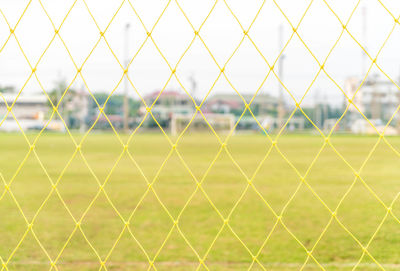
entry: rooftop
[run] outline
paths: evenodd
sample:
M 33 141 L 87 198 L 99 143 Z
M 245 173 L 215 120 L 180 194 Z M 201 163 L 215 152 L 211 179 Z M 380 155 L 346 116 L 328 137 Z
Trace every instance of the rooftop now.
M 182 97 L 184 98 L 189 97 L 185 92 L 181 92 L 174 90 L 165 90 L 163 91 L 155 91 L 145 96 L 145 98 L 154 98 L 158 96 L 160 94 L 160 97 L 172 96 L 173 97 Z M 161 94 L 159 93 L 161 92 Z
M 40 103 L 47 103 L 48 99 L 47 98 L 44 94 L 31 94 L 27 95 L 21 94 L 18 98 L 16 102 L 16 104 L 21 104 Z M 13 104 L 18 95 L 16 94 L 10 94 L 6 93 L 8 94 L 1 94 L 0 97 L 0 104 L 4 104 L 6 101 L 8 105 Z

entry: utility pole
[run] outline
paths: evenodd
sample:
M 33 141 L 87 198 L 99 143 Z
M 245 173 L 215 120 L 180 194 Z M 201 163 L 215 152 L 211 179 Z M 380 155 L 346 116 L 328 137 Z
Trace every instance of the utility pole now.
M 192 74 L 189 76 L 189 80 L 191 84 L 191 89 L 190 93 L 193 98 L 195 99 L 195 97 L 197 93 L 197 83 L 195 79 L 194 74 Z
M 60 102 L 63 92 L 65 92 L 64 85 L 64 81 L 62 75 L 61 70 L 58 70 L 58 80 L 55 91 L 55 98 L 56 100 L 54 106 L 58 106 L 57 110 L 59 113 L 58 115 L 56 112 L 56 118 L 60 118 L 60 117 L 65 120 L 64 111 L 64 103 L 62 103 Z M 67 99 L 64 100 L 67 101 Z
M 80 115 L 79 113 L 80 121 L 80 125 L 79 130 L 80 128 L 80 133 L 84 133 L 86 130 L 87 129 L 86 124 L 86 119 L 88 116 L 88 106 L 87 95 L 85 94 L 84 85 L 82 84 L 78 94 L 79 96 L 81 109 L 80 107 Z
M 314 98 L 314 120 L 317 125 L 321 127 L 322 113 L 321 109 L 320 96 L 320 89 L 316 89 L 316 91 L 313 98 Z
M 129 132 L 129 112 L 128 93 L 128 89 L 129 85 L 128 78 L 128 74 L 129 56 L 128 58 L 129 52 L 129 31 L 130 25 L 128 22 L 125 27 L 124 36 L 124 63 L 125 68 L 124 89 L 123 110 L 123 127 L 125 132 Z
M 278 89 L 279 93 L 278 100 L 278 120 L 277 125 L 278 123 L 278 129 L 281 129 L 283 125 L 283 120 L 285 113 L 284 103 L 283 98 L 283 87 L 281 83 L 279 81 L 279 85 Z M 278 73 L 279 78 L 283 83 L 283 61 L 286 55 L 282 54 L 279 59 L 278 62 Z M 280 51 L 283 47 L 283 26 L 282 23 L 279 27 L 279 41 L 278 39 L 279 45 L 279 49 Z
M 373 81 L 372 84 L 371 103 L 371 116 L 373 120 L 381 119 L 381 97 L 380 92 L 378 89 L 378 80 L 379 80 L 377 75 L 374 75 Z
M 194 74 L 191 74 L 189 78 L 189 80 L 191 84 L 191 89 L 190 94 L 196 103 L 197 106 L 197 101 L 196 97 L 197 93 L 197 83 L 195 79 Z
M 362 26 L 363 44 L 364 49 L 367 51 L 367 7 L 365 6 L 363 6 L 362 11 Z M 365 75 L 367 71 L 367 56 L 365 52 L 363 50 L 362 53 L 362 72 L 361 77 L 362 79 Z
M 323 112 L 323 116 L 321 126 L 324 129 L 326 126 L 326 121 L 329 117 L 328 114 L 329 116 L 329 111 L 328 96 L 326 92 L 324 94 Z
M 400 114 L 398 111 L 397 113 L 396 120 L 397 118 L 396 124 L 397 134 L 400 134 Z M 396 93 L 397 100 L 397 104 L 399 104 L 400 100 L 400 93 L 398 90 Z M 398 80 L 398 84 L 400 84 L 400 76 L 399 74 Z
M 400 134 L 400 114 L 398 111 L 397 116 L 396 126 L 397 134 Z M 396 95 L 397 97 L 397 102 L 400 102 L 400 92 L 397 91 Z

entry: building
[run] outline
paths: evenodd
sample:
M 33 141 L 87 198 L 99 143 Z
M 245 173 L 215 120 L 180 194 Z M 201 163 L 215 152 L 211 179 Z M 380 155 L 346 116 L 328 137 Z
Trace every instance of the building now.
M 34 94 L 30 95 L 22 94 L 17 98 L 17 93 L 9 94 L 8 93 L 0 95 L 0 115 L 2 120 L 6 114 L 8 110 L 6 105 L 10 106 L 16 101 L 12 109 L 12 111 L 17 119 L 43 119 L 44 116 L 47 115 L 50 109 L 47 97 L 43 94 Z M 7 119 L 11 119 L 13 118 L 12 114 L 8 114 Z
M 152 106 L 151 112 L 162 127 L 169 127 L 173 130 L 180 130 L 177 127 L 192 117 L 193 113 L 196 111 L 195 106 L 190 96 L 183 92 L 165 90 L 161 93 L 158 91 L 151 93 L 143 98 L 148 106 Z M 228 127 L 237 120 L 246 108 L 241 97 L 236 94 L 218 94 L 208 97 L 201 109 L 201 111 L 211 119 L 215 119 L 215 123 L 224 124 L 223 127 Z M 272 120 L 269 129 L 273 129 L 277 126 L 276 121 L 278 102 L 278 98 L 264 94 L 257 95 L 253 100 L 253 94 L 244 94 L 242 96 L 248 104 L 252 99 L 251 107 L 252 113 L 259 117 L 260 121 L 264 121 L 267 118 Z M 236 128 L 240 130 L 247 129 L 254 130 L 260 127 L 247 111 L 246 115 L 240 119 L 242 120 Z M 150 127 L 157 126 L 151 116 L 148 117 L 145 126 Z M 143 104 L 140 109 L 140 115 L 146 115 L 146 109 Z M 198 124 L 199 127 L 203 125 L 199 119 Z M 249 117 L 248 122 L 246 117 Z
M 345 82 L 345 86 L 344 90 L 346 94 L 352 101 L 356 107 L 352 106 L 349 107 L 349 119 L 352 121 L 363 117 L 358 112 L 357 108 L 368 118 L 372 120 L 380 120 L 385 124 L 389 121 L 399 105 L 400 97 L 400 92 L 397 88 L 391 81 L 379 78 L 378 76 L 370 76 L 365 81 L 359 90 L 358 89 L 362 83 L 362 79 L 354 77 L 348 78 Z M 349 102 L 345 100 L 345 105 L 347 106 Z
M 204 107 L 204 111 L 212 113 L 231 113 L 235 115 L 241 115 L 245 109 L 245 105 L 242 99 L 238 94 L 234 93 L 235 94 L 217 94 L 208 98 Z M 253 100 L 250 107 L 254 115 L 269 115 L 276 116 L 277 112 L 278 100 L 277 98 L 269 95 L 263 94 L 258 94 Z M 247 103 L 248 103 L 252 100 L 253 96 L 252 94 L 243 94 L 242 96 Z
M 0 131 L 13 132 L 19 132 L 21 128 L 23 131 L 32 130 L 42 130 L 45 126 L 47 130 L 62 131 L 66 130 L 63 124 L 60 120 L 53 120 L 49 123 L 44 118 L 49 115 L 51 108 L 49 105 L 47 97 L 43 94 L 21 94 L 18 98 L 16 93 L 12 94 L 2 94 L 0 97 L 0 115 L 2 123 L 0 127 Z M 10 107 L 15 102 L 12 108 L 12 113 L 7 114 L 7 105 Z M 17 120 L 15 122 L 14 115 Z
M 53 112 L 49 99 L 43 94 L 26 94 L 22 93 L 19 97 L 17 93 L 9 93 L 0 95 L 0 115 L 1 119 L 7 118 L 0 129 L 4 131 L 16 131 L 20 129 L 14 119 L 13 114 L 18 121 L 23 130 L 36 129 L 41 129 L 46 126 L 47 130 L 65 131 L 65 127 L 58 114 L 54 114 L 50 123 L 46 124 L 48 120 Z M 88 113 L 88 95 L 82 91 L 77 92 L 72 90 L 70 90 L 63 100 L 58 109 L 58 111 L 69 128 L 80 128 L 85 129 L 85 124 Z M 7 105 L 10 106 L 15 102 L 12 108 L 12 114 L 7 114 Z M 57 103 L 55 99 L 52 103 Z
M 149 107 L 152 106 L 151 112 L 158 121 L 160 125 L 164 126 L 168 126 L 174 114 L 183 114 L 181 115 L 191 114 L 195 112 L 195 106 L 193 102 L 189 96 L 185 93 L 172 90 L 165 90 L 160 93 L 160 91 L 156 91 L 144 97 L 145 102 Z M 152 120 L 152 116 L 148 116 L 146 124 L 152 126 L 156 125 Z M 144 105 L 142 105 L 139 110 L 140 115 L 144 116 L 146 113 L 146 109 Z
M 202 111 L 206 113 L 231 114 L 236 116 L 236 122 L 246 109 L 243 99 L 248 103 L 252 102 L 250 106 L 253 115 L 257 117 L 257 121 L 247 110 L 241 118 L 235 130 L 260 130 L 261 127 L 269 132 L 279 129 L 280 126 L 278 118 L 278 112 L 279 98 L 266 94 L 260 94 L 254 97 L 254 94 L 242 94 L 242 99 L 238 94 L 234 93 L 232 94 L 217 94 L 208 98 L 205 105 L 202 107 Z M 303 118 L 292 117 L 291 121 L 287 128 L 289 130 L 303 130 L 305 121 Z M 284 111 L 293 111 L 286 107 Z

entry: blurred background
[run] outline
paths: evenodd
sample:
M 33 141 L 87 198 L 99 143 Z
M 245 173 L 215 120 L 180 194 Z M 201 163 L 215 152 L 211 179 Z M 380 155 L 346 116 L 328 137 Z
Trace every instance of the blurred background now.
M 17 1 L 1 0 L 0 33 L 0 116 L 4 122 L 0 127 L 4 131 L 18 131 L 17 119 L 23 129 L 73 130 L 108 129 L 132 130 L 143 121 L 141 130 L 162 128 L 176 134 L 193 119 L 191 129 L 202 130 L 207 118 L 216 129 L 229 130 L 237 123 L 236 131 L 259 132 L 263 130 L 274 133 L 284 126 L 284 132 L 318 132 L 314 125 L 322 130 L 351 133 L 376 133 L 371 124 L 381 131 L 391 119 L 385 134 L 397 134 L 400 129 L 396 110 L 399 103 L 398 84 L 400 73 L 399 28 L 394 19 L 400 11 L 400 4 L 395 1 L 305 1 L 283 0 L 276 5 L 273 1 L 228 1 L 229 9 L 224 2 L 204 1 L 134 1 L 121 3 L 117 1 Z M 105 115 L 100 113 L 99 108 L 106 102 Z M 53 112 L 52 103 L 58 106 L 59 115 Z M 14 117 L 6 109 L 13 104 Z M 303 112 L 296 110 L 296 102 L 300 103 Z M 204 115 L 196 114 L 196 103 Z M 246 108 L 245 102 L 249 104 L 254 117 Z M 151 106 L 152 117 L 145 109 Z M 125 76 L 124 69 L 129 66 L 127 73 L 129 79 Z M 371 62 L 376 57 L 377 66 Z M 249 34 L 244 36 L 243 29 Z

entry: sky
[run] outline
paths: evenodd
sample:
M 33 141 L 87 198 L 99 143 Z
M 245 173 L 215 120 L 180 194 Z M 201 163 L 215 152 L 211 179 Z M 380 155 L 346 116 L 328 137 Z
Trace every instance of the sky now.
M 391 79 L 397 80 L 400 74 L 400 28 L 390 13 L 397 17 L 400 13 L 400 1 L 378 0 L 278 0 L 274 1 L 242 0 L 211 1 L 185 0 L 170 1 L 160 0 L 77 0 L 74 5 L 74 0 L 1 0 L 0 5 L 0 86 L 13 85 L 19 91 L 25 84 L 22 94 L 52 90 L 58 80 L 64 80 L 74 88 L 92 92 L 123 93 L 124 85 L 121 81 L 124 72 L 118 63 L 125 65 L 127 59 L 132 60 L 128 74 L 135 88 L 128 86 L 129 95 L 136 98 L 163 89 L 183 91 L 180 85 L 199 99 L 203 99 L 206 94 L 229 93 L 254 94 L 258 90 L 258 94 L 279 95 L 279 82 L 272 72 L 265 80 L 270 70 L 266 61 L 272 65 L 277 59 L 285 44 L 289 41 L 283 52 L 282 81 L 295 99 L 299 100 L 308 89 L 303 104 L 312 104 L 318 101 L 326 101 L 333 105 L 340 105 L 344 99 L 339 87 L 343 88 L 346 78 L 354 76 L 361 78 L 371 63 L 368 59 L 363 66 L 363 51 L 354 39 L 345 31 L 335 46 L 343 28 L 335 14 L 344 22 L 352 16 L 346 28 L 352 35 L 374 58 L 391 32 L 391 35 L 377 57 L 377 63 Z M 320 68 L 315 58 L 322 63 L 331 51 L 324 67 L 329 76 L 323 73 L 316 76 Z M 168 82 L 171 72 L 168 64 L 174 68 L 180 58 L 176 71 L 179 82 L 174 77 Z M 31 70 L 26 57 L 33 67 L 37 64 L 36 77 L 28 80 Z M 369 73 L 387 78 L 375 65 Z M 79 67 L 84 63 L 81 74 L 87 85 L 80 76 L 74 78 L 77 72 L 74 63 Z M 283 90 L 286 103 L 294 103 L 287 92 Z M 221 67 L 225 65 L 226 78 L 222 76 L 216 62 Z M 301 22 L 295 35 L 288 20 L 295 26 Z M 54 27 L 58 29 L 62 22 L 59 34 L 54 38 Z M 8 24 L 16 30 L 9 39 L 10 30 Z M 197 38 L 190 23 L 200 32 Z M 245 38 L 242 28 L 250 30 Z M 25 13 L 15 29 L 18 20 L 25 9 Z M 98 44 L 101 31 L 105 33 Z M 282 29 L 282 43 L 278 30 Z M 147 31 L 151 31 L 151 39 L 147 37 Z M 127 53 L 124 47 L 128 39 Z M 278 63 L 274 68 L 278 75 Z

